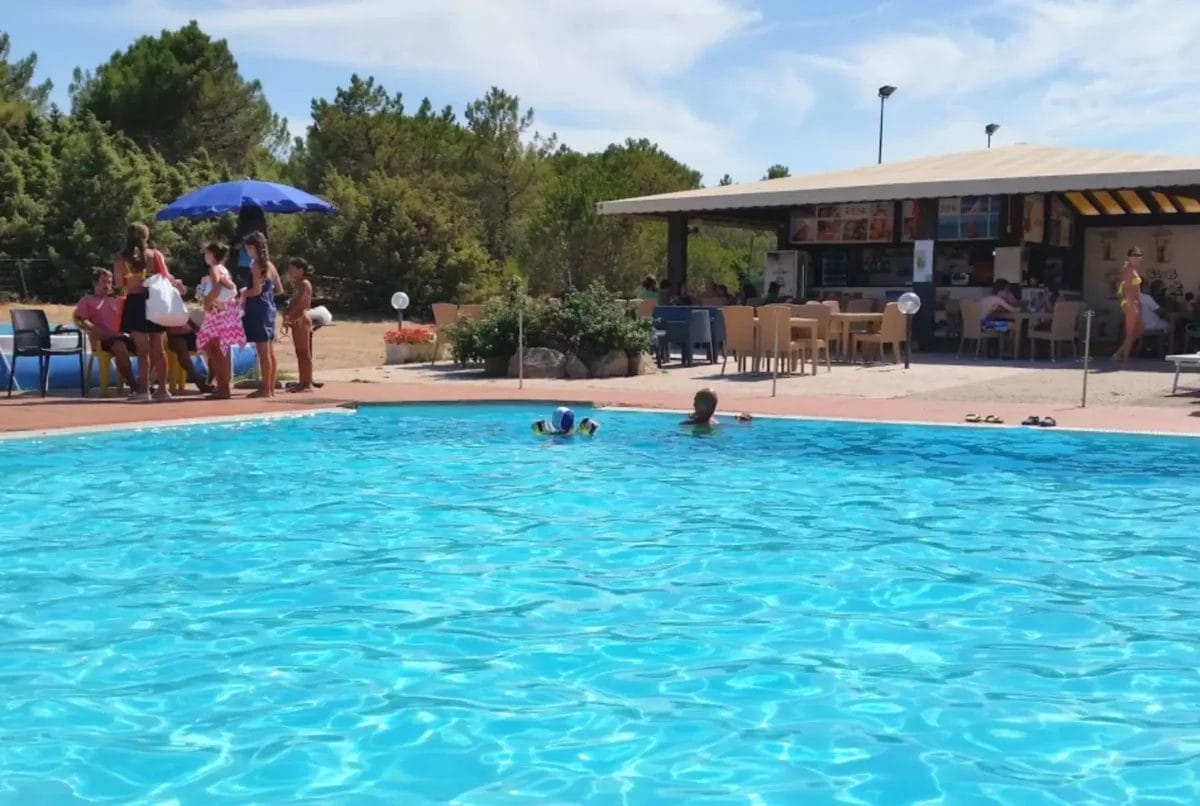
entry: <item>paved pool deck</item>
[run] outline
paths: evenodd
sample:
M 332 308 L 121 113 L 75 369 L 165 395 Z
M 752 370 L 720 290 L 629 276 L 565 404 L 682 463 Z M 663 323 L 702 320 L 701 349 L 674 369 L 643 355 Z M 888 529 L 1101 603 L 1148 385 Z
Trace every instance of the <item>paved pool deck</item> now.
M 712 366 L 682 368 L 659 374 L 602 381 L 529 380 L 521 390 L 515 380 L 482 378 L 478 372 L 459 372 L 447 367 L 378 367 L 320 372 L 326 386 L 310 394 L 279 393 L 275 400 L 253 399 L 238 391 L 230 401 L 209 401 L 194 393 L 161 403 L 130 403 L 120 399 L 84 399 L 68 396 L 0 398 L 0 432 L 11 437 L 63 430 L 106 428 L 257 415 L 285 415 L 353 405 L 488 401 L 531 401 L 669 410 L 688 410 L 695 389 L 711 385 L 720 395 L 720 410 L 755 414 L 855 421 L 960 424 L 968 413 L 1000 416 L 1006 425 L 975 425 L 982 428 L 1016 426 L 1029 415 L 1055 417 L 1060 428 L 1200 436 L 1200 397 L 1193 393 L 1169 396 L 1170 378 L 1157 368 L 1151 371 L 1097 374 L 1088 408 L 1079 408 L 1080 372 L 1012 366 L 927 366 L 906 371 L 894 365 L 867 368 L 835 367 L 832 373 L 778 379 L 775 397 L 770 377 L 718 373 Z M 1135 389 L 1124 397 L 1113 389 Z

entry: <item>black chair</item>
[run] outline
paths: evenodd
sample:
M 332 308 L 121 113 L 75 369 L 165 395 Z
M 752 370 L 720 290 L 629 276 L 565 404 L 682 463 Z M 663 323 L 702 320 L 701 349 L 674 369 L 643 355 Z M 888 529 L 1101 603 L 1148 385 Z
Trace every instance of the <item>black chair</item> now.
M 73 327 L 57 326 L 52 329 L 44 312 L 39 309 L 10 310 L 13 334 L 12 360 L 10 366 L 7 394 L 11 398 L 18 358 L 37 357 L 39 362 L 39 385 L 42 398 L 47 396 L 50 362 L 53 357 L 77 355 L 79 360 L 81 396 L 87 396 L 84 354 L 83 332 Z M 75 334 L 77 343 L 72 347 L 53 347 L 51 335 Z

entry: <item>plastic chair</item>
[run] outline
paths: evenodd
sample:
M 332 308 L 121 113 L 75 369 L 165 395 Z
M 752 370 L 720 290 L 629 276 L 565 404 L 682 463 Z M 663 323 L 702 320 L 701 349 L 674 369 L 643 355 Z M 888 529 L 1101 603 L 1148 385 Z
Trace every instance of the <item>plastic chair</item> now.
M 966 341 L 976 341 L 975 357 L 979 358 L 981 348 L 984 341 L 996 341 L 999 347 L 1004 335 L 994 331 L 983 331 L 982 326 L 982 306 L 978 300 L 960 300 L 960 308 L 962 323 L 960 341 L 957 355 L 960 356 Z
M 115 374 L 115 391 L 119 397 L 124 391 L 124 380 L 119 371 L 115 371 L 113 358 L 111 354 L 100 348 L 98 340 L 89 336 L 90 353 L 85 371 L 86 376 L 90 379 L 92 363 L 96 362 L 98 369 L 98 390 L 101 397 L 107 396 L 112 374 Z
M 689 332 L 688 337 L 690 349 L 689 353 L 694 351 L 696 347 L 703 345 L 710 364 L 715 362 L 715 344 L 710 313 L 707 308 L 699 308 L 691 311 L 689 322 Z M 685 363 L 691 363 L 690 359 Z
M 756 365 L 762 366 L 763 358 L 768 359 L 766 369 L 770 369 L 769 359 L 775 358 L 777 370 L 785 357 L 788 361 L 785 372 L 793 371 L 799 358 L 802 347 L 801 342 L 792 339 L 790 320 L 792 312 L 790 304 L 773 304 L 761 306 L 758 310 Z
M 883 360 L 883 348 L 885 344 L 890 344 L 892 348 L 892 363 L 899 363 L 900 357 L 900 345 L 906 342 L 905 323 L 903 314 L 901 314 L 897 303 L 889 302 L 884 308 L 882 324 L 878 333 L 852 334 L 851 357 L 860 353 L 863 344 L 875 344 L 879 346 L 880 359 Z
M 1036 331 L 1031 328 L 1029 333 L 1030 345 L 1030 361 L 1035 360 L 1037 341 L 1046 341 L 1049 345 L 1050 361 L 1055 362 L 1057 357 L 1056 344 L 1063 342 L 1071 342 L 1074 357 L 1078 359 L 1077 321 L 1083 304 L 1078 301 L 1060 301 L 1055 304 L 1049 330 Z
M 793 316 L 803 318 L 816 319 L 818 323 L 818 331 L 816 335 L 817 347 L 817 355 L 812 356 L 814 368 L 814 374 L 822 351 L 824 352 L 827 371 L 831 371 L 831 364 L 830 345 L 832 316 L 834 312 L 830 306 L 824 303 L 818 302 L 792 306 Z M 802 355 L 806 356 L 809 350 L 809 342 L 803 342 Z
M 737 359 L 737 370 L 744 373 L 747 358 L 754 359 L 756 344 L 755 340 L 754 309 L 749 306 L 726 306 L 721 312 L 725 330 L 725 346 L 727 351 L 734 353 Z M 722 366 L 723 375 L 728 356 Z M 757 364 L 752 362 L 752 369 L 757 369 Z
M 7 393 L 11 398 L 18 358 L 37 357 L 39 364 L 39 385 L 42 398 L 47 394 L 51 359 L 56 356 L 78 355 L 79 364 L 80 392 L 85 398 L 87 393 L 86 383 L 83 332 L 78 328 L 59 325 L 52 329 L 44 312 L 39 309 L 15 309 L 10 311 L 13 334 L 12 351 Z M 71 347 L 53 347 L 51 335 L 72 334 L 76 336 L 76 344 Z

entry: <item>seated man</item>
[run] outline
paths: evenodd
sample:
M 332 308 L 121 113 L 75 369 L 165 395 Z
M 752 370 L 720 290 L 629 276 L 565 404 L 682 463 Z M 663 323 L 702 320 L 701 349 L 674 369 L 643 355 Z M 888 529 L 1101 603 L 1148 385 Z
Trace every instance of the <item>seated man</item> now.
M 80 299 L 73 313 L 73 319 L 77 326 L 89 335 L 93 342 L 93 349 L 99 349 L 112 355 L 121 378 L 133 389 L 137 385 L 132 371 L 131 356 L 135 351 L 134 339 L 119 331 L 119 300 L 112 295 L 113 275 L 107 268 L 94 268 L 93 273 L 93 292 Z
M 203 379 L 196 371 L 191 355 L 197 352 L 197 334 L 198 328 L 191 320 L 185 325 L 166 328 L 167 350 L 174 354 L 179 365 L 183 368 L 188 382 L 195 385 L 199 391 L 207 394 L 213 392 L 213 387 Z M 186 297 L 187 288 L 181 281 L 176 278 L 175 285 L 180 294 Z
M 982 329 L 1007 335 L 1012 332 L 1015 338 L 1015 332 L 1011 327 L 1012 315 L 1019 312 L 1019 308 L 1008 289 L 1008 281 L 1000 279 L 994 282 L 992 286 L 992 293 L 980 300 L 980 308 L 982 320 Z
M 213 387 L 202 378 L 196 370 L 191 355 L 197 352 L 197 328 L 190 322 L 186 325 L 166 328 L 167 348 L 175 357 L 180 366 L 185 372 L 188 383 L 194 384 L 199 391 L 206 394 L 213 392 Z

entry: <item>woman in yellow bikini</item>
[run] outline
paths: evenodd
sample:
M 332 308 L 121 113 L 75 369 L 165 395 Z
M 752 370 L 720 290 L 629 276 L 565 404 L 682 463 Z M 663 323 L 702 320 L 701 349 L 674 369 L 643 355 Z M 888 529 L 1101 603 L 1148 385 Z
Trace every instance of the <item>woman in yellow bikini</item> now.
M 1117 293 L 1124 320 L 1124 340 L 1118 349 L 1114 354 L 1114 358 L 1124 364 L 1129 358 L 1135 344 L 1142 335 L 1143 329 L 1140 302 L 1140 290 L 1142 279 L 1139 270 L 1143 257 L 1142 249 L 1136 246 L 1128 249 L 1127 258 L 1122 268 Z

